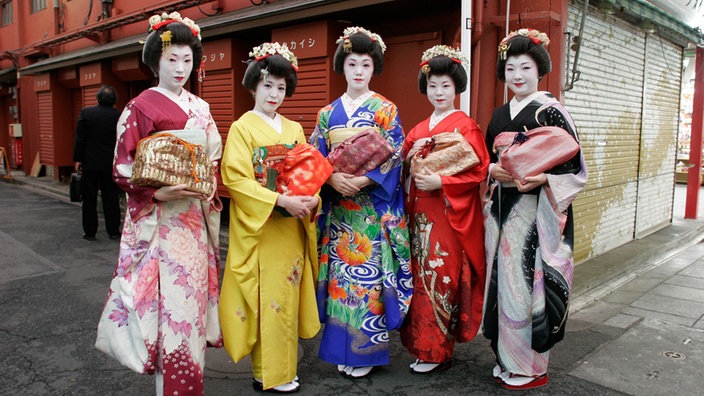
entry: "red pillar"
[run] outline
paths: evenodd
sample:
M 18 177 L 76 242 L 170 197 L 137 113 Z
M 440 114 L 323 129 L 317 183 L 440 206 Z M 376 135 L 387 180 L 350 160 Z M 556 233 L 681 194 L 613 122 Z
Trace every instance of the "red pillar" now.
M 692 166 L 688 169 L 686 202 L 685 207 L 685 213 L 684 217 L 688 219 L 697 219 L 698 200 L 700 185 L 700 175 L 702 164 L 702 135 L 704 112 L 704 48 L 697 46 L 696 51 L 696 65 L 693 104 L 689 162 Z

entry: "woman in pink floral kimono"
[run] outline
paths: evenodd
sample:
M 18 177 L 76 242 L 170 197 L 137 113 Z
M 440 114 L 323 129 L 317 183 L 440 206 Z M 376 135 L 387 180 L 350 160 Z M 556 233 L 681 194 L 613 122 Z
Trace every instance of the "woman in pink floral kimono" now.
M 211 197 L 185 190 L 186 184 L 156 188 L 139 186 L 131 183 L 132 168 L 138 141 L 154 133 L 164 131 L 181 136 L 188 135 L 193 143 L 202 143 L 209 157 L 214 163 L 220 159 L 222 143 L 206 102 L 182 88 L 192 71 L 198 69 L 202 56 L 199 29 L 191 20 L 173 13 L 150 18 L 150 33 L 144 45 L 143 60 L 159 78 L 158 86 L 144 91 L 127 105 L 118 121 L 114 173 L 115 181 L 127 194 L 127 208 L 117 265 L 98 327 L 96 347 L 138 373 L 156 374 L 157 394 L 182 395 L 202 395 L 205 350 L 207 345 L 222 346 L 218 315 L 218 281 L 220 264 L 218 241 L 221 205 L 214 191 Z

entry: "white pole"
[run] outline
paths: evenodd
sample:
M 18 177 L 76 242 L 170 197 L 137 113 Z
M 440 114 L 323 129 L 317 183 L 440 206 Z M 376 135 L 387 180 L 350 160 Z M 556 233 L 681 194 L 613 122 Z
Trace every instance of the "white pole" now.
M 468 68 L 469 66 L 467 85 L 466 90 L 460 94 L 460 109 L 469 115 L 470 109 L 471 76 L 472 65 L 471 50 L 472 28 L 472 0 L 462 0 L 461 5 L 461 22 L 460 26 L 461 34 L 461 52 L 465 55 L 469 62 Z

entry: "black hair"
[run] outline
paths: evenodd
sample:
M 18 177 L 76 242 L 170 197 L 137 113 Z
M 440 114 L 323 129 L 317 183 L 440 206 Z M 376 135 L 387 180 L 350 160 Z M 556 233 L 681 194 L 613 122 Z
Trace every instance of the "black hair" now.
M 467 83 L 467 72 L 461 64 L 456 62 L 451 58 L 445 55 L 441 55 L 431 58 L 428 62 L 429 71 L 427 75 L 421 70 L 418 76 L 418 81 L 420 93 L 427 94 L 427 89 L 428 79 L 433 75 L 447 75 L 453 80 L 455 87 L 455 94 L 463 93 L 466 89 Z
M 96 97 L 100 105 L 113 106 L 117 103 L 117 95 L 115 89 L 111 86 L 107 85 L 103 85 L 96 94 Z
M 546 74 L 551 71 L 551 62 L 549 54 L 547 50 L 543 45 L 534 43 L 532 39 L 526 36 L 517 35 L 509 39 L 507 43 L 508 48 L 503 59 L 499 56 L 496 67 L 497 78 L 501 81 L 505 83 L 505 67 L 506 61 L 509 57 L 521 55 L 525 54 L 531 57 L 537 64 L 539 80 Z
M 280 54 L 274 54 L 258 61 L 251 61 L 246 70 L 241 84 L 246 88 L 254 91 L 262 77 L 262 70 L 266 69 L 269 74 L 280 78 L 284 78 L 286 83 L 286 97 L 291 97 L 293 94 L 297 85 L 297 73 L 290 62 Z
M 370 55 L 373 61 L 374 69 L 373 75 L 377 75 L 382 74 L 384 62 L 384 55 L 380 44 L 365 33 L 359 33 L 349 35 L 349 40 L 351 47 L 348 51 L 344 47 L 345 41 L 340 42 L 335 52 L 333 59 L 333 70 L 338 74 L 344 74 L 344 62 L 347 56 L 351 53 L 362 54 L 366 54 Z
M 203 51 L 201 41 L 193 33 L 191 28 L 180 22 L 172 22 L 163 27 L 151 32 L 148 36 L 143 47 L 142 58 L 143 63 L 151 69 L 155 77 L 158 77 L 159 67 L 159 62 L 163 52 L 161 35 L 167 30 L 171 32 L 171 45 L 187 45 L 192 49 L 193 55 L 193 65 L 192 74 L 197 73 L 201 65 Z

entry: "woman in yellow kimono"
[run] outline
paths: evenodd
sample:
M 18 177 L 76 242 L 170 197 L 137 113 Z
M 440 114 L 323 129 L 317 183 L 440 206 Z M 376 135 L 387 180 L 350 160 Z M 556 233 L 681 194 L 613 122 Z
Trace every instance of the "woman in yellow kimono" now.
M 225 348 L 235 363 L 251 353 L 254 389 L 285 393 L 296 392 L 299 388 L 296 372 L 297 368 L 298 337 L 310 338 L 316 335 L 320 328 L 315 297 L 314 280 L 317 275 L 317 255 L 315 223 L 311 221 L 319 204 L 318 196 L 290 196 L 277 193 L 264 186 L 253 166 L 262 163 L 268 149 L 275 145 L 305 143 L 306 139 L 301 124 L 285 118 L 276 112 L 285 97 L 293 95 L 297 81 L 297 59 L 286 46 L 275 43 L 263 43 L 248 54 L 252 59 L 245 73 L 243 84 L 253 95 L 256 106 L 232 124 L 227 139 L 222 164 L 222 179 L 232 198 L 230 206 L 229 249 L 221 293 L 220 316 Z

